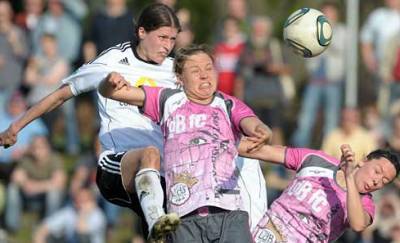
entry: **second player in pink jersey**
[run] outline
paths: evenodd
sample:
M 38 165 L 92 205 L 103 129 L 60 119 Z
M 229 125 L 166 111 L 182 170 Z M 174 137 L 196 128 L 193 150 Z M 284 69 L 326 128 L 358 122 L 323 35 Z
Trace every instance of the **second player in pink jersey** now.
M 392 181 L 398 173 L 400 167 L 399 156 L 390 151 L 378 150 L 371 152 L 364 161 L 355 162 L 353 153 L 348 145 L 342 145 L 342 162 L 320 151 L 300 148 L 288 148 L 280 146 L 273 146 L 265 145 L 257 151 L 249 154 L 261 160 L 283 164 L 287 168 L 296 171 L 296 176 L 279 198 L 276 199 L 267 211 L 253 233 L 255 243 L 274 242 L 333 242 L 348 228 L 358 231 L 362 231 L 373 222 L 374 215 L 374 202 L 370 193 L 381 188 Z M 246 153 L 246 144 L 253 144 L 250 142 L 242 142 L 239 148 L 242 154 Z

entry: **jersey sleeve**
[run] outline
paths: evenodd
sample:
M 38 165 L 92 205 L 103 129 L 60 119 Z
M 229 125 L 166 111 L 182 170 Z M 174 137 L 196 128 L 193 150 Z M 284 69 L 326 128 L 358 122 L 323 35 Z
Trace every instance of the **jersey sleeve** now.
M 81 67 L 68 77 L 61 81 L 65 84 L 67 84 L 70 86 L 72 93 L 76 96 L 82 93 L 97 89 L 100 82 L 112 71 L 110 67 L 103 63 L 89 63 L 91 64 L 86 64 Z
M 235 128 L 237 131 L 241 131 L 240 126 L 240 122 L 243 118 L 250 117 L 254 117 L 256 116 L 252 110 L 245 104 L 240 100 L 234 97 L 229 97 L 230 100 L 232 100 L 233 104 L 231 111 L 231 119 Z
M 319 152 L 314 150 L 302 148 L 287 148 L 285 152 L 284 166 L 289 169 L 294 170 L 296 170 L 301 167 L 305 157 L 310 154 L 313 153 L 315 154 Z
M 159 102 L 161 94 L 163 88 L 157 87 L 142 86 L 142 88 L 145 93 L 145 99 L 144 104 L 142 108 L 142 112 L 151 119 L 155 122 L 160 122 L 161 119 L 160 114 L 160 102 Z
M 375 213 L 375 205 L 371 194 L 367 194 L 363 196 L 362 197 L 361 199 L 364 210 L 370 215 L 371 219 L 371 223 L 373 222 Z

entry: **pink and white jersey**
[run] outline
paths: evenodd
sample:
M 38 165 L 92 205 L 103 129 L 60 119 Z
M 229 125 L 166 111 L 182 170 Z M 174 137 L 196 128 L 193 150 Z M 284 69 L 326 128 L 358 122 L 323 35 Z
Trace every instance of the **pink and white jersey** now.
M 272 205 L 258 225 L 256 231 L 254 232 L 255 242 L 270 242 L 266 240 L 270 238 L 269 231 L 263 228 L 269 222 L 275 225 L 276 229 L 282 233 L 285 242 L 330 242 L 336 240 L 344 231 L 349 226 L 348 222 L 346 206 L 346 192 L 337 184 L 335 179 L 339 161 L 319 151 L 305 149 L 287 148 L 284 165 L 288 168 L 297 171 L 296 177 L 282 194 Z M 373 220 L 375 207 L 370 193 L 362 196 L 362 203 L 365 210 Z
M 169 212 L 175 212 L 183 216 L 202 206 L 214 206 L 229 210 L 243 209 L 238 182 L 238 176 L 239 172 L 234 161 L 238 154 L 236 146 L 241 118 L 256 116 L 244 103 L 233 97 L 217 92 L 212 102 L 208 105 L 202 105 L 190 101 L 182 90 L 162 88 L 144 87 L 146 97 L 143 112 L 153 120 L 160 123 L 164 138 L 164 168 L 167 185 L 166 189 L 168 201 L 167 208 Z

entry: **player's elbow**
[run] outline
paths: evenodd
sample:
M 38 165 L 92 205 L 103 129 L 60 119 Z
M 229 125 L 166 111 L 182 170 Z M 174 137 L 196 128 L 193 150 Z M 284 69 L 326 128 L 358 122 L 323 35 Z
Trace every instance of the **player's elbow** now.
M 351 223 L 350 225 L 352 230 L 359 233 L 360 232 L 364 231 L 368 226 L 369 225 L 363 222 L 358 222 L 356 223 Z

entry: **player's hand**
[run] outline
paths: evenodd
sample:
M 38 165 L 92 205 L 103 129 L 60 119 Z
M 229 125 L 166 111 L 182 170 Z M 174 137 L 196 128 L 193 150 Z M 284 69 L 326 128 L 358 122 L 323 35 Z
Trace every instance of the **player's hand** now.
M 120 74 L 116 72 L 112 72 L 107 76 L 106 80 L 114 89 L 115 90 L 119 90 L 125 87 L 129 87 L 130 85 L 128 81 Z
M 248 151 L 246 151 L 250 153 L 253 151 L 255 151 L 262 147 L 264 144 L 268 144 L 270 141 L 272 137 L 272 134 L 269 128 L 263 124 L 260 124 L 256 126 L 256 127 L 253 135 L 246 139 L 253 143 L 252 144 L 248 144 Z
M 243 136 L 240 141 L 239 145 L 238 146 L 238 150 L 239 154 L 246 154 L 251 152 L 249 151 L 254 151 L 255 143 L 250 137 Z
M 344 169 L 344 170 L 346 177 L 348 177 L 353 176 L 358 169 L 359 168 L 355 160 L 355 154 L 352 150 L 350 146 L 347 144 L 345 144 L 340 147 L 342 153 L 341 160 L 341 164 Z
M 4 146 L 2 147 L 7 148 L 10 146 L 14 145 L 17 141 L 17 135 L 18 131 L 16 129 L 13 125 L 10 125 L 6 130 L 0 133 L 0 146 Z

